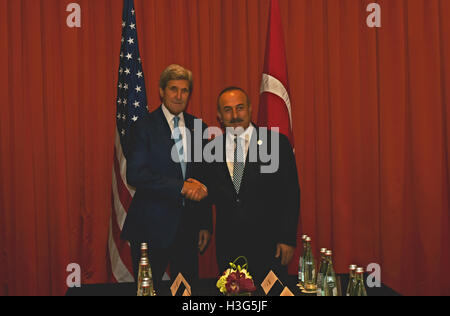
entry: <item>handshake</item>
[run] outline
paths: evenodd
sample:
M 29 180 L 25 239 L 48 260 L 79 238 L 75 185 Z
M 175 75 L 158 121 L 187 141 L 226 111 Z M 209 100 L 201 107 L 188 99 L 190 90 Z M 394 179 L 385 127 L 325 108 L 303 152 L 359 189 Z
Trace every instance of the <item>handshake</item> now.
M 198 202 L 202 200 L 208 196 L 208 192 L 207 187 L 200 182 L 194 179 L 190 178 L 185 181 L 182 189 L 181 194 L 187 199 L 192 200 Z

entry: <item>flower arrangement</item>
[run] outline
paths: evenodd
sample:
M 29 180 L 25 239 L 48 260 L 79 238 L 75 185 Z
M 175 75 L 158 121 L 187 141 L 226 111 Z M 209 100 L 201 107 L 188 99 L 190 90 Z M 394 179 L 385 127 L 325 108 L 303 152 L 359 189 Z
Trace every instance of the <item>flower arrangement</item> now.
M 220 292 L 226 295 L 248 295 L 256 290 L 253 280 L 247 269 L 248 267 L 248 263 L 246 258 L 241 256 L 232 263 L 230 263 L 230 268 L 226 270 L 223 274 L 219 279 L 216 285 Z M 240 259 L 245 259 L 245 264 L 241 267 L 240 265 L 236 265 L 236 262 Z

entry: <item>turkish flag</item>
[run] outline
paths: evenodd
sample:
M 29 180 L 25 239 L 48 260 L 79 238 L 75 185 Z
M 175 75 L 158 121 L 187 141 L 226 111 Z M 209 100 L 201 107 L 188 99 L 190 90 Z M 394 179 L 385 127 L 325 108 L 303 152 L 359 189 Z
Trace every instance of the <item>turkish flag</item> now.
M 292 118 L 287 66 L 283 30 L 278 0 L 271 0 L 270 5 L 268 29 L 267 35 L 264 67 L 260 92 L 260 99 L 258 117 L 258 126 L 267 127 L 272 129 L 275 127 L 279 128 L 279 132 L 287 137 L 294 150 L 294 137 L 292 129 Z M 298 226 L 297 243 L 297 248 L 293 258 L 289 266 L 289 274 L 296 274 L 298 267 L 301 245 L 300 222 Z
M 292 146 L 294 147 L 294 139 L 292 129 L 292 118 L 288 77 L 284 38 L 278 0 L 271 0 L 269 14 L 269 19 L 266 46 L 264 67 L 260 92 L 260 99 L 258 117 L 258 124 L 269 128 L 278 127 L 279 132 L 287 136 Z

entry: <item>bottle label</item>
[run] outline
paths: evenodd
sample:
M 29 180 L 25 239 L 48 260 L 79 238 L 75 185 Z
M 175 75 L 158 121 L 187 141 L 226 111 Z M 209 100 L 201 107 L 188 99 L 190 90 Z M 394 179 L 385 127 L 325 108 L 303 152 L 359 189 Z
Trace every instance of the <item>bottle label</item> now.
M 319 272 L 317 276 L 317 286 L 320 290 L 323 286 L 323 273 L 321 273 Z
M 304 281 L 303 266 L 304 266 L 303 263 L 303 257 L 301 256 L 299 260 L 298 276 L 298 280 L 302 282 Z

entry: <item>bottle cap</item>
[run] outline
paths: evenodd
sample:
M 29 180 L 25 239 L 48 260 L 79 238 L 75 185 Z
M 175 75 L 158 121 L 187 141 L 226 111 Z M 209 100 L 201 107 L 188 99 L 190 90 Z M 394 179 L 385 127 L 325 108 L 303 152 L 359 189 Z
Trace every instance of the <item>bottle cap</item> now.
M 309 236 L 305 235 L 302 235 L 302 240 L 307 240 L 305 239 Z
M 356 273 L 364 273 L 364 268 L 360 267 L 357 267 L 356 269 Z
M 311 242 L 311 238 L 309 236 L 307 237 L 306 238 L 306 242 Z
M 321 248 L 320 253 L 326 253 L 327 249 L 325 248 Z
M 327 250 L 325 254 L 327 256 L 332 256 L 332 251 L 331 250 Z
M 357 266 L 357 265 L 352 264 L 349 266 L 349 270 L 356 270 Z

